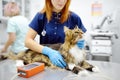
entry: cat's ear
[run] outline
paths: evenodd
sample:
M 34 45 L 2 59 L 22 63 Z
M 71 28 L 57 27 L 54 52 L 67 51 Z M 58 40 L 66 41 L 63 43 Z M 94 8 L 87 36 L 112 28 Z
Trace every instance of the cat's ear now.
M 64 26 L 64 32 L 68 31 L 70 29 L 66 26 Z
M 80 28 L 76 25 L 74 29 L 78 29 Z
M 76 25 L 74 29 L 75 29 L 79 30 L 81 34 L 84 34 L 84 32 Z

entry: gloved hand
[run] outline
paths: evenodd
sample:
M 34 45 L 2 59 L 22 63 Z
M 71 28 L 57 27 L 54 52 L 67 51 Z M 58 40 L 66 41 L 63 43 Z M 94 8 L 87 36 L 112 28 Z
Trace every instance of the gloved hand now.
M 64 68 L 66 67 L 66 63 L 64 62 L 63 58 L 59 52 L 50 48 L 45 46 L 42 51 L 43 54 L 48 56 L 51 62 L 55 65 L 59 67 Z
M 81 49 L 85 48 L 84 47 L 85 40 L 80 40 L 77 42 L 77 46 Z

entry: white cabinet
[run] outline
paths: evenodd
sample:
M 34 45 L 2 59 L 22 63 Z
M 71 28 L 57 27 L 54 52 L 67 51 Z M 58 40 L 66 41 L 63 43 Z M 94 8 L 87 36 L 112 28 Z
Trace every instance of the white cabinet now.
M 91 59 L 93 59 L 93 57 L 99 56 L 99 57 L 103 56 L 101 57 L 108 57 L 108 60 L 111 61 L 112 59 L 112 39 L 111 39 L 113 35 L 113 33 L 101 33 L 97 32 L 96 34 L 96 32 L 92 32 L 91 35 L 91 45 L 90 49 Z
M 112 52 L 112 46 L 111 48 L 112 45 L 111 40 L 92 40 L 91 53 L 97 54 L 102 53 L 107 54 L 111 54 Z

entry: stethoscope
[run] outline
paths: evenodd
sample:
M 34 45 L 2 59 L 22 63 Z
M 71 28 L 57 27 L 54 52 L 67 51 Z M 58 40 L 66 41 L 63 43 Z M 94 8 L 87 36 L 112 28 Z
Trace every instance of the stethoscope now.
M 45 36 L 46 34 L 46 30 L 44 25 L 43 31 L 41 33 L 42 36 Z M 69 18 L 67 23 L 70 24 L 69 20 Z
M 42 36 L 45 36 L 46 34 L 46 30 L 45 23 L 42 24 L 43 27 L 44 25 L 43 30 L 41 33 Z
M 45 36 L 46 34 L 46 32 L 44 28 L 43 31 L 41 33 L 42 36 Z

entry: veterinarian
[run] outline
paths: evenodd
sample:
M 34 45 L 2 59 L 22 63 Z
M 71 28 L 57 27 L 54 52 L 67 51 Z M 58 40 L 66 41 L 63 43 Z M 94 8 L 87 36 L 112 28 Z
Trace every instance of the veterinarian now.
M 86 29 L 82 23 L 82 22 L 79 16 L 73 12 L 69 11 L 69 7 L 71 0 L 45 0 L 45 5 L 43 9 L 35 15 L 35 16 L 29 25 L 30 27 L 28 32 L 26 38 L 25 42 L 26 46 L 34 51 L 41 53 L 48 56 L 51 61 L 53 64 L 62 68 L 64 68 L 66 67 L 66 63 L 64 61 L 62 56 L 61 56 L 60 52 L 57 51 L 50 48 L 46 46 L 41 45 L 44 44 L 49 44 L 64 43 L 65 34 L 64 33 L 64 26 L 66 26 L 71 29 L 73 29 L 77 24 L 81 30 L 82 29 L 83 32 L 86 32 Z M 77 46 L 78 44 L 79 48 L 84 48 L 84 40 L 79 40 L 81 41 L 78 41 Z M 39 37 L 40 35 L 40 41 L 39 45 L 38 43 L 34 41 L 34 39 L 38 33 Z
M 3 53 L 5 53 L 7 50 L 9 46 L 11 46 L 10 51 L 16 54 L 20 52 L 24 51 L 28 48 L 24 46 L 26 45 L 24 44 L 25 40 L 25 36 L 27 32 L 29 27 L 28 28 L 28 23 L 29 23 L 27 19 L 28 18 L 24 18 L 26 17 L 20 15 L 20 9 L 18 5 L 14 2 L 10 2 L 6 4 L 4 8 L 4 14 L 5 16 L 9 16 L 8 24 L 7 25 L 8 39 L 6 43 L 5 44 L 5 45 L 1 51 Z

